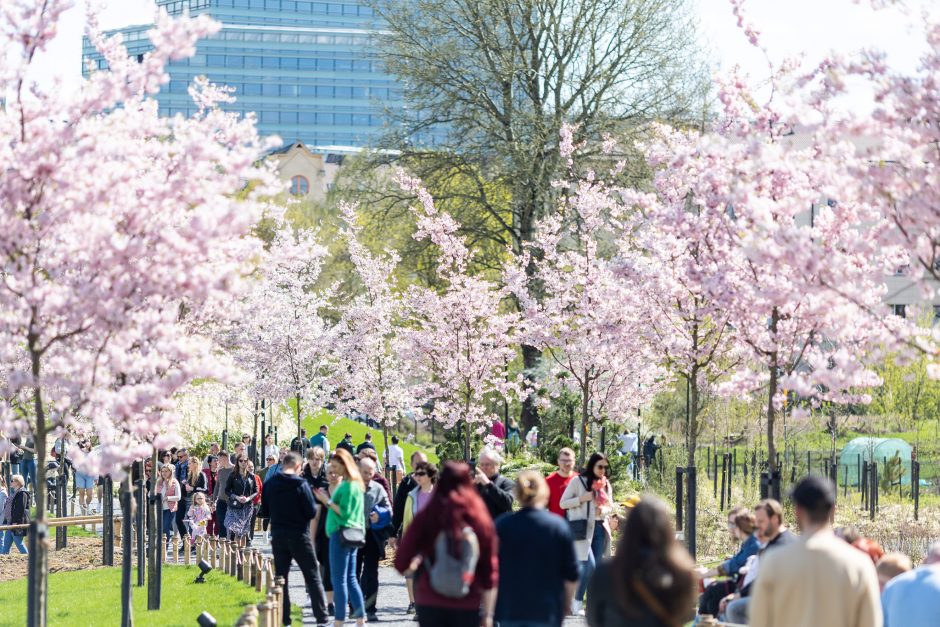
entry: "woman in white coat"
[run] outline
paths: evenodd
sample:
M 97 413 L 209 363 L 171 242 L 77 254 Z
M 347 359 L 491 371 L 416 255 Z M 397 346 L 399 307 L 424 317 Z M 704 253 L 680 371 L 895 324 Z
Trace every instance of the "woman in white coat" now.
M 595 452 L 590 458 L 586 466 L 574 480 L 570 481 L 560 500 L 560 506 L 565 512 L 574 536 L 577 555 L 581 563 L 581 577 L 572 608 L 573 613 L 577 615 L 583 614 L 583 601 L 588 582 L 594 571 L 596 563 L 600 561 L 606 553 L 610 538 L 609 516 L 613 510 L 613 497 L 611 485 L 607 477 L 609 466 L 608 458 L 603 453 Z

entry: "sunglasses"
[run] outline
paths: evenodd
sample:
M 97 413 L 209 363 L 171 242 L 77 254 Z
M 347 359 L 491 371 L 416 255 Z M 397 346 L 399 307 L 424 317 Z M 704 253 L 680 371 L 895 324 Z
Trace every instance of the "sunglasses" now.
M 239 460 L 238 463 L 241 464 L 247 464 L 247 460 Z
M 427 472 L 423 471 L 417 471 L 413 473 L 416 476 L 427 476 Z
M 599 469 L 607 470 L 610 467 L 607 465 L 598 465 L 594 468 Z

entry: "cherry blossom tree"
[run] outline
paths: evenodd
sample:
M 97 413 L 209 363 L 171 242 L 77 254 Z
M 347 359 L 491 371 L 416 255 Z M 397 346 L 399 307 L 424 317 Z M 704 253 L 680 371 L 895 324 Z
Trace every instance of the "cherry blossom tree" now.
M 566 189 L 557 212 L 539 223 L 533 244 L 507 273 L 508 281 L 524 315 L 524 341 L 540 349 L 550 359 L 551 367 L 539 382 L 552 398 L 569 389 L 580 397 L 581 411 L 580 436 L 580 461 L 583 465 L 586 454 L 588 427 L 592 420 L 599 422 L 605 418 L 621 422 L 650 400 L 661 388 L 666 373 L 657 366 L 645 337 L 649 312 L 635 290 L 618 277 L 615 266 L 602 252 L 603 240 L 616 237 L 624 225 L 619 221 L 627 209 L 618 190 L 609 186 L 592 172 L 581 178 L 575 176 L 573 167 L 575 151 L 571 129 L 563 129 L 560 146 L 569 165 L 569 180 L 555 184 Z M 534 297 L 537 290 L 543 295 L 541 299 Z M 535 271 L 525 272 L 531 263 Z
M 273 241 L 258 265 L 258 276 L 240 310 L 241 322 L 235 328 L 230 344 L 235 347 L 236 360 L 251 376 L 251 385 L 256 398 L 293 400 L 299 437 L 304 403 L 319 407 L 330 398 L 336 367 L 334 348 L 336 328 L 323 317 L 330 304 L 333 288 L 320 289 L 317 284 L 327 250 L 318 241 L 315 232 L 307 230 L 295 231 L 285 224 L 276 233 Z
M 344 203 L 340 207 L 345 224 L 343 233 L 361 290 L 351 301 L 343 304 L 337 339 L 340 367 L 337 373 L 338 404 L 352 406 L 368 415 L 382 425 L 385 448 L 388 451 L 388 429 L 406 412 L 415 411 L 411 388 L 406 379 L 404 362 L 401 355 L 403 348 L 399 332 L 404 306 L 401 294 L 395 290 L 393 273 L 399 261 L 397 253 L 385 251 L 381 256 L 374 254 L 362 243 L 356 210 L 354 206 Z
M 261 194 L 272 194 L 275 177 L 255 162 L 268 145 L 257 137 L 252 120 L 221 112 L 216 106 L 228 94 L 202 80 L 189 89 L 199 111 L 191 118 L 160 118 L 153 95 L 168 79 L 164 64 L 193 53 L 197 39 L 216 33 L 218 25 L 205 18 L 172 20 L 160 12 L 150 36 L 155 48 L 139 61 L 129 57 L 119 38 L 105 38 L 93 30 L 91 37 L 111 69 L 94 72 L 76 93 L 41 89 L 25 80 L 31 65 L 53 36 L 67 2 L 11 0 L 0 9 L 2 56 L 0 60 L 0 91 L 8 96 L 0 115 L 0 150 L 5 166 L 0 174 L 0 353 L 5 370 L 1 395 L 11 402 L 0 408 L 0 431 L 35 438 L 38 467 L 46 464 L 46 438 L 83 426 L 99 438 L 100 446 L 87 456 L 75 456 L 76 465 L 87 473 L 122 475 L 126 464 L 174 441 L 173 393 L 194 378 L 218 375 L 210 339 L 196 334 L 188 323 L 207 302 L 220 302 L 238 287 L 242 268 L 257 247 L 249 231 L 262 212 Z M 44 622 L 45 550 L 41 550 L 37 603 L 31 603 L 30 624 Z M 37 521 L 45 520 L 45 483 L 37 480 Z M 257 187 L 237 198 L 247 179 L 260 181 Z
M 457 235 L 458 225 L 450 216 L 437 210 L 430 194 L 419 181 L 398 172 L 398 182 L 404 190 L 417 196 L 419 204 L 412 209 L 417 217 L 416 239 L 430 239 L 440 250 L 437 272 L 443 286 L 440 291 L 412 284 L 405 294 L 405 316 L 409 323 L 401 331 L 403 357 L 410 373 L 418 382 L 415 386 L 415 397 L 419 402 L 434 401 L 431 417 L 449 428 L 459 425 L 463 428 L 465 460 L 470 460 L 471 428 L 481 432 L 499 418 L 492 409 L 496 402 L 516 394 L 518 389 L 517 383 L 510 379 L 509 366 L 515 357 L 514 341 L 520 318 L 506 306 L 507 289 L 483 276 L 469 274 L 470 253 L 461 237 Z

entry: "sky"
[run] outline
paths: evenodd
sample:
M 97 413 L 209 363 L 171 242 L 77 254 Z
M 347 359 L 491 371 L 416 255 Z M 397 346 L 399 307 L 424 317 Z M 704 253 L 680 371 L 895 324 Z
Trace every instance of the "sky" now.
M 922 49 L 923 35 L 895 10 L 872 11 L 866 1 L 840 0 L 750 0 L 745 6 L 751 21 L 756 27 L 772 61 L 778 62 L 787 56 L 802 55 L 808 65 L 820 60 L 832 50 L 847 53 L 866 48 L 876 48 L 887 52 L 889 66 L 913 72 Z M 728 0 L 692 0 L 697 11 L 703 43 L 714 59 L 717 71 L 738 65 L 758 83 L 769 74 L 766 59 L 751 46 L 738 28 Z M 65 89 L 74 89 L 81 80 L 81 41 L 85 20 L 84 0 L 76 0 L 75 5 L 64 17 L 50 49 L 38 61 L 31 77 L 45 85 L 51 85 L 55 76 L 61 77 Z M 96 0 L 103 8 L 99 20 L 104 28 L 151 22 L 155 3 L 151 0 Z M 858 94 L 858 100 L 865 99 L 865 94 Z

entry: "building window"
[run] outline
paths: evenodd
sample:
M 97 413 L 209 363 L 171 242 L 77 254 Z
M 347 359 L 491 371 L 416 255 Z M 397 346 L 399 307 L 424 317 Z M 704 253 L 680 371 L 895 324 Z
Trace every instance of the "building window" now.
M 309 181 L 303 176 L 298 175 L 291 178 L 290 193 L 295 196 L 306 196 L 309 192 Z
M 891 304 L 889 306 L 893 314 L 902 318 L 906 318 L 906 305 L 902 304 Z

